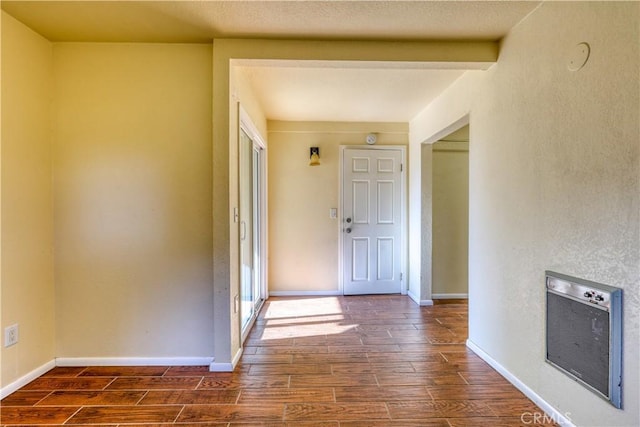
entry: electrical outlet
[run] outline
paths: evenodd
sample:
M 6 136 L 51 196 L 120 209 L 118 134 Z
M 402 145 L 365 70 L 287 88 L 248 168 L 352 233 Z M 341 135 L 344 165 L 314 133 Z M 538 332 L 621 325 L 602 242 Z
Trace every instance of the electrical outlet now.
M 234 299 L 234 313 L 238 313 L 239 311 L 240 306 L 239 297 L 237 294 Z
M 5 347 L 9 347 L 18 343 L 19 337 L 19 333 L 18 324 L 14 324 L 5 328 Z

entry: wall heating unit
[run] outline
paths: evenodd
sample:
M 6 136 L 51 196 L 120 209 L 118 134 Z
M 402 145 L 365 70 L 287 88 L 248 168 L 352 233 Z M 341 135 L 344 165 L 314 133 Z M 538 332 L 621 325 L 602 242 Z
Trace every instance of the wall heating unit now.
M 561 274 L 547 271 L 546 276 L 546 361 L 602 397 L 618 408 L 622 408 L 622 289 Z

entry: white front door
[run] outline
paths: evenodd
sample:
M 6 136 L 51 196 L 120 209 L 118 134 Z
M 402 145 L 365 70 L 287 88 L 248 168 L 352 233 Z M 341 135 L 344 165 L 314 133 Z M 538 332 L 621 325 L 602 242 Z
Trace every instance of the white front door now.
M 401 293 L 402 289 L 403 201 L 403 148 L 355 149 L 357 148 L 344 148 L 342 171 L 343 198 L 342 203 L 342 278 L 344 294 L 368 294 Z

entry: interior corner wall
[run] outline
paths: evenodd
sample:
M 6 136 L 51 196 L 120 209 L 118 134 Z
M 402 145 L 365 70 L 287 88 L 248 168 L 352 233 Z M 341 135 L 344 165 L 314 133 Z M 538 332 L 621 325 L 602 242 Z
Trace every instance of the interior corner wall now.
M 214 351 L 212 206 L 212 45 L 101 43 L 55 43 L 54 48 L 54 192 L 55 208 L 56 356 L 61 358 L 160 357 L 211 357 Z
M 240 103 L 245 112 L 247 113 L 264 142 L 268 145 L 267 137 L 268 133 L 267 119 L 261 105 L 254 92 L 251 80 L 246 72 L 246 68 L 234 67 L 232 62 L 230 73 L 230 95 L 231 107 L 236 107 L 235 103 Z M 238 139 L 237 130 L 239 119 L 236 108 L 231 108 L 231 122 L 233 134 L 232 139 Z
M 638 365 L 640 297 L 640 60 L 639 31 L 640 3 L 634 2 L 546 2 L 511 31 L 503 41 L 498 63 L 480 77 L 466 75 L 413 122 L 411 128 L 439 130 L 451 124 L 447 119 L 439 121 L 428 113 L 446 104 L 462 114 L 469 113 L 471 138 L 470 155 L 469 340 L 576 426 L 636 426 L 640 424 L 639 369 Z M 545 362 L 545 269 L 624 288 L 623 410 L 618 409 Z M 588 42 L 592 51 L 584 69 L 572 72 L 567 66 L 571 51 L 581 42 Z M 473 82 L 473 93 L 463 90 Z
M 365 136 L 371 132 L 378 132 L 378 145 L 408 145 L 408 129 L 406 124 L 386 123 L 277 122 L 272 120 L 269 125 L 269 163 L 268 168 L 269 198 L 269 289 L 270 293 L 309 294 L 326 294 L 339 293 L 339 239 L 341 235 L 340 213 L 337 219 L 330 219 L 330 208 L 340 208 L 340 145 L 365 145 Z M 309 166 L 309 149 L 312 145 L 320 148 L 320 166 Z
M 7 14 L 2 11 L 1 24 L 2 83 L 1 185 L 1 241 L 2 253 L 0 266 L 1 276 L 1 330 L 16 323 L 19 327 L 19 342 L 10 347 L 1 346 L 2 365 L 0 386 L 4 387 L 53 360 L 55 356 L 55 306 L 53 268 L 53 252 L 52 154 L 51 149 L 52 44 Z

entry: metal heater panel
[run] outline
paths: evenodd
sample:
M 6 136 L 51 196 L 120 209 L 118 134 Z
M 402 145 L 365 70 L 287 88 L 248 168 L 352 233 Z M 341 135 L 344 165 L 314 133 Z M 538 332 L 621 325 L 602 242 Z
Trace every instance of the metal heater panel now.
M 621 372 L 622 352 L 622 289 L 547 271 L 546 276 L 547 303 L 546 310 L 546 361 L 609 401 L 617 408 L 621 408 L 622 380 Z

